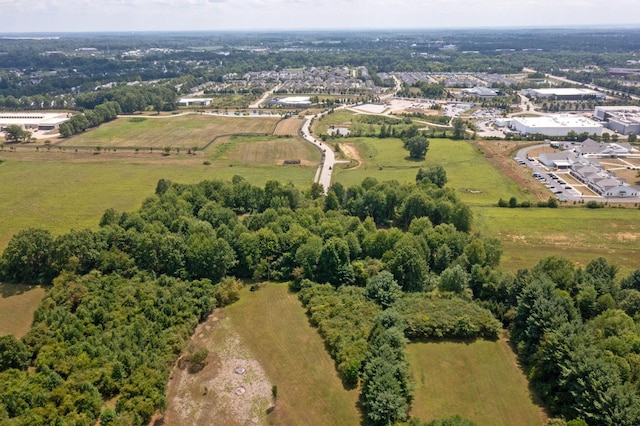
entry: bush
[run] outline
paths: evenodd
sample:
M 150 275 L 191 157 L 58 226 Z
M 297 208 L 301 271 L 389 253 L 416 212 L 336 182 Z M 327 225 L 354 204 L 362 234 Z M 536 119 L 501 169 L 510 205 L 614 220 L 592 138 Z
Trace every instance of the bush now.
M 226 306 L 235 302 L 240 299 L 240 291 L 242 287 L 242 283 L 234 277 L 227 277 L 222 280 L 215 288 L 213 293 L 213 297 L 215 298 L 217 307 L 221 307 Z
M 595 201 L 596 200 L 594 200 L 587 202 L 585 205 L 587 208 L 592 209 L 604 208 L 604 203 Z

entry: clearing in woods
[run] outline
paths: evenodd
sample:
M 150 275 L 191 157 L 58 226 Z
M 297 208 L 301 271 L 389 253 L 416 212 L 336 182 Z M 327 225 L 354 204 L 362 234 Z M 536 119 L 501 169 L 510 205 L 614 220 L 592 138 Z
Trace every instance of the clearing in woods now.
M 145 117 L 141 116 L 120 118 L 83 133 L 64 140 L 57 145 L 61 146 L 115 148 L 152 147 L 161 149 L 165 147 L 179 147 L 185 149 L 196 147 L 201 149 L 217 136 L 223 135 L 244 133 L 269 134 L 273 133 L 280 118 L 263 116 L 253 117 L 218 116 L 209 114 L 191 114 L 172 117 L 155 118 L 151 116 Z
M 457 414 L 474 421 L 479 425 L 508 426 L 512 425 L 527 426 L 539 426 L 546 423 L 547 417 L 543 409 L 533 402 L 533 397 L 529 390 L 526 377 L 518 367 L 516 357 L 505 338 L 494 342 L 485 340 L 465 341 L 443 341 L 408 344 L 407 349 L 410 368 L 415 385 L 415 397 L 412 407 L 412 415 L 424 421 L 448 417 Z
M 34 313 L 40 303 L 45 292 L 44 288 L 39 286 L 31 286 L 23 284 L 16 284 L 0 283 L 0 336 L 11 334 L 17 338 L 21 338 L 29 331 L 33 318 Z
M 219 424 L 232 425 L 245 425 L 257 418 L 261 424 L 348 425 L 360 424 L 360 414 L 357 408 L 358 389 L 346 390 L 336 372 L 333 361 L 327 352 L 323 342 L 316 329 L 310 326 L 303 308 L 296 295 L 289 292 L 287 284 L 268 283 L 260 286 L 260 290 L 252 292 L 246 287 L 242 290 L 240 300 L 232 305 L 220 310 L 205 323 L 204 328 L 200 327 L 193 340 L 210 339 L 209 365 L 192 377 L 188 386 L 181 389 L 191 388 L 195 399 L 194 406 L 187 406 L 181 393 L 177 391 L 178 381 L 184 381 L 173 372 L 168 391 L 169 413 L 181 404 L 184 411 L 193 413 L 192 420 L 202 410 L 210 406 L 209 401 L 221 398 L 223 409 Z M 276 408 L 267 416 L 266 411 L 271 402 L 271 389 L 273 385 L 277 386 L 277 397 Z M 250 379 L 256 383 L 263 383 L 257 387 L 263 390 L 249 393 L 247 387 L 238 381 Z M 237 365 L 246 368 L 245 379 L 229 369 Z M 180 423 L 185 425 L 216 424 L 216 418 L 210 416 L 209 423 L 199 423 L 191 420 Z M 244 386 L 247 392 L 240 396 L 229 395 L 240 386 Z M 267 383 L 267 400 L 264 395 L 264 384 Z M 202 395 L 206 385 L 208 395 Z M 248 418 L 240 413 L 251 413 Z M 223 381 L 214 385 L 213 380 Z M 203 403 L 208 405 L 201 407 L 196 406 Z

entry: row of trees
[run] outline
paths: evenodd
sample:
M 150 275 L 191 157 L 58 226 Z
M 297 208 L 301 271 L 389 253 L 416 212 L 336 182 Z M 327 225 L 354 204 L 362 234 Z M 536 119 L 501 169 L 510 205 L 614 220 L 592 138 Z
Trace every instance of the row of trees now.
M 98 105 L 92 110 L 85 111 L 84 114 L 77 114 L 71 117 L 70 120 L 60 125 L 59 130 L 62 137 L 69 137 L 75 134 L 81 133 L 89 128 L 96 127 L 103 123 L 115 120 L 122 111 L 119 104 L 114 101 L 108 101 Z

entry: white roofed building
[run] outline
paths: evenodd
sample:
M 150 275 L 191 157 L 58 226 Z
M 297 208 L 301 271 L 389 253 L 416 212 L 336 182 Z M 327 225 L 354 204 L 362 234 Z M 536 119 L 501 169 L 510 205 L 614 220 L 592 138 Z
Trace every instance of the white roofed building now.
M 539 117 L 513 117 L 511 120 L 511 129 L 519 132 L 524 135 L 528 135 L 539 134 L 552 137 L 565 136 L 572 131 L 579 134 L 586 132 L 589 134 L 602 135 L 603 125 L 585 117 L 567 114 L 552 115 Z
M 0 112 L 0 131 L 11 125 L 17 125 L 26 130 L 53 130 L 58 129 L 61 124 L 69 120 L 71 115 L 67 113 L 51 113 L 29 112 L 10 113 L 4 112 Z
M 600 92 L 594 90 L 581 88 L 536 88 L 532 89 L 526 89 L 521 92 L 524 94 L 536 98 L 562 100 L 582 100 L 587 99 L 604 100 L 606 99 L 606 95 Z
M 640 134 L 640 107 L 636 106 L 596 106 L 594 112 L 594 117 L 607 122 L 607 127 L 621 134 L 626 135 L 633 133 L 637 135 Z

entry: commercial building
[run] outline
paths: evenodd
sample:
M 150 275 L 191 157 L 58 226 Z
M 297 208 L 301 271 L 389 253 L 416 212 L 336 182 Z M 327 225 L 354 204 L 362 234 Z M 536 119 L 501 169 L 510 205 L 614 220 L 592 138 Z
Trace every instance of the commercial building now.
M 636 106 L 597 106 L 594 111 L 594 117 L 600 120 L 607 122 L 606 126 L 610 129 L 615 131 L 621 134 L 626 135 L 633 133 L 637 135 L 640 134 L 640 107 Z
M 311 102 L 310 97 L 300 96 L 292 96 L 294 97 L 274 98 L 270 99 L 265 103 L 272 105 L 276 105 L 288 107 L 299 108 L 306 108 L 310 106 Z
M 494 98 L 498 95 L 498 91 L 490 88 L 484 87 L 472 87 L 474 88 L 463 89 L 462 92 L 463 96 L 471 96 L 478 97 L 484 99 L 489 99 Z
M 525 135 L 539 134 L 552 137 L 565 136 L 572 131 L 579 134 L 586 132 L 589 134 L 602 135 L 603 125 L 585 117 L 568 114 L 553 115 L 537 117 L 512 117 L 510 125 L 511 129 Z
M 606 100 L 606 95 L 591 89 L 577 88 L 534 88 L 532 89 L 526 89 L 522 91 L 522 94 L 536 98 L 542 99 L 561 100 L 574 101 L 578 100 L 593 99 L 600 101 Z
M 7 127 L 13 125 L 19 125 L 23 130 L 34 131 L 38 130 L 45 131 L 54 130 L 58 129 L 61 124 L 69 120 L 71 115 L 67 113 L 44 113 L 28 112 L 12 113 L 0 112 L 0 131 L 3 131 Z
M 178 106 L 206 106 L 210 105 L 213 99 L 211 98 L 181 98 L 178 102 Z

